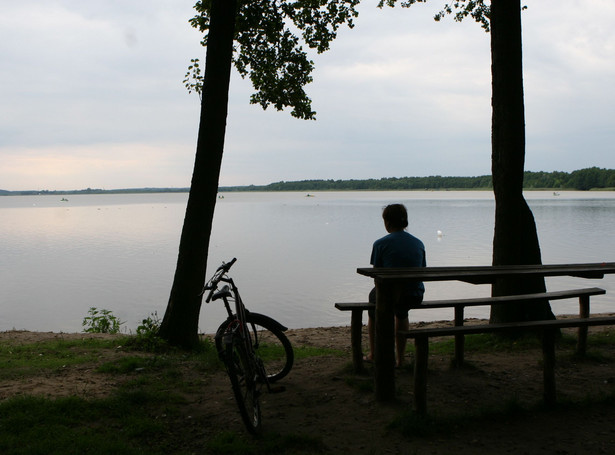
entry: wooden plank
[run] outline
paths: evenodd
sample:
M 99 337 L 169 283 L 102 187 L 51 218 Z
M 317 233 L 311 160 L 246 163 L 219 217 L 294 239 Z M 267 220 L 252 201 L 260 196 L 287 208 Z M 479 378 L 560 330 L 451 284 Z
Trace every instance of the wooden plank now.
M 568 290 L 554 291 L 543 293 L 512 295 L 508 296 L 486 297 L 459 299 L 431 300 L 426 300 L 419 306 L 413 307 L 413 309 L 420 309 L 443 308 L 459 306 L 476 306 L 498 304 L 514 303 L 523 300 L 538 300 L 542 299 L 553 300 L 557 300 L 585 296 L 602 295 L 606 293 L 604 289 L 596 287 Z M 375 304 L 368 302 L 343 302 L 333 304 L 339 311 L 366 310 L 373 307 L 375 308 Z
M 484 284 L 491 283 L 500 278 L 529 275 L 548 276 L 572 276 L 588 278 L 601 278 L 606 274 L 615 273 L 615 262 L 604 262 L 602 263 L 568 264 L 537 265 L 486 266 L 421 267 L 407 268 L 358 268 L 357 273 L 368 277 L 386 280 L 407 280 L 434 281 L 457 280 L 469 282 L 475 284 Z
M 427 309 L 432 308 L 441 308 L 459 306 L 476 306 L 498 304 L 514 303 L 524 300 L 539 300 L 543 299 L 550 300 L 559 300 L 583 296 L 602 295 L 606 293 L 606 290 L 596 287 L 584 288 L 560 291 L 554 291 L 543 293 L 524 294 L 492 297 L 483 297 L 467 299 L 453 299 L 425 301 L 417 309 L 423 308 Z
M 406 331 L 400 331 L 397 333 L 410 339 L 420 336 L 434 337 L 441 336 L 449 336 L 459 334 L 466 334 L 489 333 L 505 331 L 526 330 L 539 330 L 547 328 L 564 328 L 590 326 L 605 325 L 615 325 L 615 317 L 597 317 L 593 318 L 557 319 L 555 320 L 533 321 L 509 323 L 483 324 L 467 326 L 427 328 L 413 329 Z
M 335 303 L 334 307 L 341 311 L 366 310 L 370 308 L 375 308 L 375 304 L 368 302 L 343 302 L 341 303 Z

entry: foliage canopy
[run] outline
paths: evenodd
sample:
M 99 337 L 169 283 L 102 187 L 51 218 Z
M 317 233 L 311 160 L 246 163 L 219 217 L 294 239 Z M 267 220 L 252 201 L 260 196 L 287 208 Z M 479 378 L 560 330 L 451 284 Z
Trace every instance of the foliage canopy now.
M 304 88 L 312 80 L 313 62 L 303 48 L 303 44 L 321 53 L 329 49 L 331 41 L 336 38 L 339 27 L 345 24 L 350 28 L 354 27 L 353 19 L 359 15 L 355 8 L 360 0 L 238 0 L 234 41 L 233 64 L 242 77 L 249 77 L 255 90 L 250 99 L 251 104 L 259 104 L 264 109 L 271 105 L 279 111 L 291 106 L 291 116 L 303 119 L 315 119 L 315 114 Z M 191 25 L 205 34 L 201 44 L 207 47 L 212 0 L 198 0 L 194 7 L 197 13 L 190 21 Z M 200 92 L 204 82 L 197 59 L 192 59 L 184 82 L 188 90 Z M 301 32 L 299 37 L 295 30 Z
M 434 16 L 435 21 L 439 21 L 447 15 L 454 14 L 454 19 L 459 22 L 463 21 L 466 17 L 470 16 L 477 22 L 478 22 L 485 31 L 489 31 L 490 27 L 490 7 L 486 4 L 487 0 L 457 0 L 452 3 L 448 3 L 444 5 L 443 9 Z M 408 8 L 417 3 L 427 3 L 427 0 L 406 0 L 401 2 L 401 7 Z M 384 6 L 394 7 L 398 0 L 380 0 L 378 5 L 381 9 Z

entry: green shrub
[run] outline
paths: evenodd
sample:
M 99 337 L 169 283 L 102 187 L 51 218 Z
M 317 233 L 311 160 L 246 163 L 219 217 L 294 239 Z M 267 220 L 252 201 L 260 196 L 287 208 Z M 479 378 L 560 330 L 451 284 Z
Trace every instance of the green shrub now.
M 149 316 L 142 320 L 141 324 L 137 326 L 136 335 L 134 342 L 134 346 L 140 349 L 151 352 L 156 352 L 166 347 L 167 345 L 166 341 L 159 337 L 158 333 L 160 328 L 161 322 L 157 315 L 156 311 Z
M 85 317 L 82 323 L 84 329 L 83 331 L 87 333 L 105 333 L 114 334 L 119 333 L 121 324 L 124 324 L 118 317 L 114 316 L 110 310 L 102 309 L 98 309 L 94 307 L 91 307 L 88 312 L 88 316 Z

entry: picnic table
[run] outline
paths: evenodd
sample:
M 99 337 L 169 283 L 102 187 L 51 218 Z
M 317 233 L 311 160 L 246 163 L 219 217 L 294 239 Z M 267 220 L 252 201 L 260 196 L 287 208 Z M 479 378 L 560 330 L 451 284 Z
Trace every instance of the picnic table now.
M 422 267 L 410 268 L 358 268 L 357 273 L 374 279 L 377 292 L 375 329 L 374 375 L 376 398 L 380 401 L 389 401 L 395 397 L 394 352 L 394 339 L 395 341 L 393 303 L 401 291 L 404 282 L 410 280 L 425 281 L 459 281 L 475 284 L 493 284 L 496 280 L 505 278 L 543 277 L 565 276 L 600 279 L 606 274 L 615 274 L 615 262 L 596 263 L 540 265 L 482 266 Z

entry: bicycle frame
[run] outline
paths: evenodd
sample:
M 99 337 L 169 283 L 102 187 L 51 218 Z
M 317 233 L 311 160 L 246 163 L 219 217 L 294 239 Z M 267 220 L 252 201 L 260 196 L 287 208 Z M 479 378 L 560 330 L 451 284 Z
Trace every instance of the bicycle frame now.
M 250 329 L 247 322 L 246 314 L 247 310 L 241 298 L 239 291 L 232 278 L 226 275 L 226 274 L 236 259 L 220 267 L 210 282 L 213 286 L 206 300 L 208 302 L 220 298 L 222 299 L 229 318 L 234 316 L 234 320 L 229 324 L 227 330 L 222 334 L 216 334 L 224 337 L 223 346 L 231 342 L 233 336 L 237 336 L 242 340 L 247 352 L 255 361 L 255 367 L 256 381 L 266 385 L 269 391 L 270 387 L 264 367 L 262 362 L 256 354 L 255 348 L 258 347 L 258 332 L 254 326 Z M 225 286 L 219 291 L 214 294 L 219 282 L 227 283 L 230 286 Z M 235 313 L 232 312 L 230 299 L 234 301 Z M 208 288 L 207 284 L 204 289 Z
M 234 314 L 235 318 L 234 321 L 229 326 L 228 333 L 234 334 L 239 333 L 240 335 L 245 341 L 248 352 L 254 352 L 253 346 L 251 341 L 249 329 L 246 322 L 246 311 L 247 311 L 236 286 L 232 278 L 222 276 L 219 281 L 227 283 L 230 285 L 230 292 L 220 291 L 223 302 L 230 319 Z M 232 313 L 230 299 L 234 299 L 235 312 Z
M 261 414 L 259 398 L 264 384 L 268 393 L 284 391 L 283 387 L 271 387 L 272 383 L 286 376 L 292 366 L 294 355 L 290 342 L 283 332 L 286 328 L 273 319 L 261 314 L 249 312 L 244 305 L 237 287 L 228 272 L 237 259 L 233 258 L 230 262 L 222 264 L 203 288 L 202 295 L 209 290 L 206 301 L 222 299 L 228 315 L 227 319 L 222 323 L 216 332 L 215 341 L 219 357 L 225 364 L 242 419 L 251 433 L 258 433 L 261 428 Z M 263 346 L 269 346 L 272 341 L 274 348 L 278 348 L 281 354 L 277 357 L 269 355 L 264 360 L 259 349 L 259 338 L 263 339 Z M 225 284 L 219 289 L 220 282 Z M 234 313 L 231 305 L 234 305 Z

